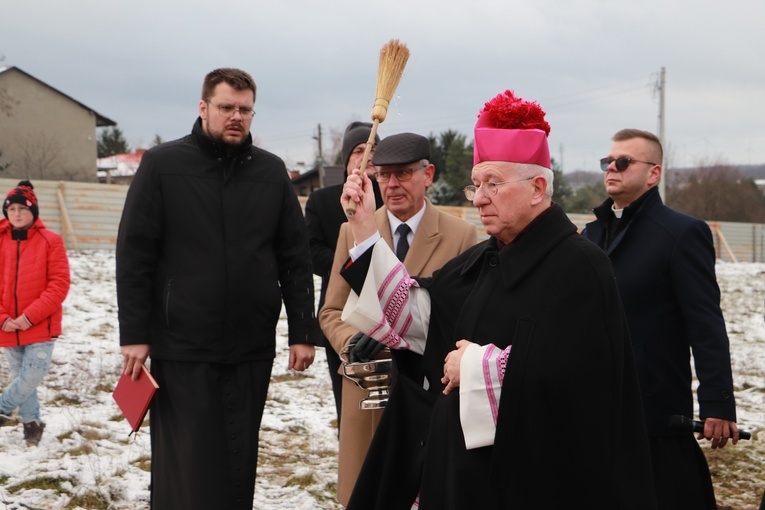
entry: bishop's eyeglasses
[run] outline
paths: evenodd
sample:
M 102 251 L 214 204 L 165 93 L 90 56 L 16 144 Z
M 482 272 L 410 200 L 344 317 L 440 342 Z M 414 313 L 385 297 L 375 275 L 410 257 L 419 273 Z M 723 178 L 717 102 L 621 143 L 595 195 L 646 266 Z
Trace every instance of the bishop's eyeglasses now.
M 519 182 L 533 179 L 534 177 L 530 177 L 499 182 L 485 182 L 479 188 L 474 185 L 468 185 L 462 189 L 467 200 L 472 201 L 475 197 L 479 189 L 486 197 L 490 198 L 496 196 L 498 192 L 498 187 L 508 183 Z

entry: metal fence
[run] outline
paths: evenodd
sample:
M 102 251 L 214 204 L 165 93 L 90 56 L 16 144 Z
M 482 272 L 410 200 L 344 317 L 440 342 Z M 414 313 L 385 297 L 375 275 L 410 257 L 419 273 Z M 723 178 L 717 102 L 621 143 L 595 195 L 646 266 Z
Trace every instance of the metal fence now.
M 128 187 L 124 184 L 107 184 L 64 181 L 40 181 L 33 182 L 39 203 L 40 215 L 48 228 L 61 234 L 69 250 L 115 249 L 117 230 Z M 722 222 L 708 222 L 713 232 L 718 259 L 737 262 L 765 262 L 765 224 Z M 476 209 L 472 207 L 436 206 L 441 209 L 476 224 L 480 239 L 487 238 Z M 593 215 L 579 214 L 570 214 L 571 221 L 581 230 L 587 222 L 594 219 Z M 3 195 L 18 183 L 18 179 L 0 179 L 0 191 Z M 299 197 L 301 205 L 305 205 L 306 197 Z
M 706 221 L 712 231 L 717 257 L 720 260 L 732 262 L 765 262 L 765 224 L 726 222 Z M 594 215 L 580 214 L 568 214 L 569 218 L 581 231 L 587 223 L 595 219 Z

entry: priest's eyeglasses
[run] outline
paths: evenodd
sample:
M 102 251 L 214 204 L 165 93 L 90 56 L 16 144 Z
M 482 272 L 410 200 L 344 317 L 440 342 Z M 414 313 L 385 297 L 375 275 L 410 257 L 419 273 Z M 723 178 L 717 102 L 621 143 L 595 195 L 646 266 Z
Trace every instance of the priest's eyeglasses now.
M 479 189 L 486 197 L 490 198 L 497 195 L 499 186 L 509 183 L 525 181 L 533 179 L 535 176 L 525 178 L 498 182 L 485 182 L 479 188 L 474 185 L 468 185 L 462 189 L 467 200 L 472 201 L 475 197 Z
M 645 161 L 637 160 L 632 158 L 626 157 L 612 158 L 614 157 L 608 157 L 600 159 L 600 167 L 603 172 L 607 172 L 609 166 L 613 161 L 615 164 L 615 168 L 617 172 L 622 172 L 628 169 L 631 164 L 636 162 L 639 163 L 645 163 L 651 165 L 656 165 L 656 163 Z
M 251 119 L 255 116 L 255 111 L 251 108 L 245 107 L 241 107 L 237 108 L 231 105 L 224 104 L 220 105 L 216 105 L 208 101 L 207 103 L 217 108 L 219 115 L 225 118 L 231 118 L 237 111 L 243 119 Z

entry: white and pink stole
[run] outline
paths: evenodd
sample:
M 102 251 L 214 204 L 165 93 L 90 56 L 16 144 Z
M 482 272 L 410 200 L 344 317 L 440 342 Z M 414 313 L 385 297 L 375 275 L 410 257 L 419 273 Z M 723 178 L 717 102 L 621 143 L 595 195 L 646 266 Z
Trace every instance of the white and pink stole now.
M 372 259 L 360 295 L 351 291 L 342 313 L 341 319 L 392 349 L 405 349 L 420 354 L 424 352 L 430 320 L 431 298 L 427 290 L 420 288 L 379 234 L 356 247 L 351 253 L 352 257 L 373 245 Z M 491 344 L 485 345 L 471 344 L 465 351 L 460 364 L 460 416 L 466 448 L 470 449 L 493 445 L 496 428 L 497 412 L 510 347 L 503 350 Z M 423 381 L 427 390 L 428 381 Z

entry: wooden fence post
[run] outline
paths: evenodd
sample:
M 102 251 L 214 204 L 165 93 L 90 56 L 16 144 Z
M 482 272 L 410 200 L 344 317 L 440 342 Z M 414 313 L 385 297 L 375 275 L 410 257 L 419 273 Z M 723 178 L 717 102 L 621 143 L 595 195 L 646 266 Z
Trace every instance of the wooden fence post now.
M 62 233 L 66 244 L 67 233 L 71 240 L 73 250 L 77 253 L 79 253 L 76 236 L 73 229 L 68 213 L 63 193 L 64 182 L 60 181 L 57 190 L 57 194 L 61 217 Z
M 718 239 L 720 246 L 724 247 L 733 262 L 737 264 L 738 260 L 728 244 L 722 232 L 721 226 L 717 223 L 709 223 L 710 228 L 713 230 Z

